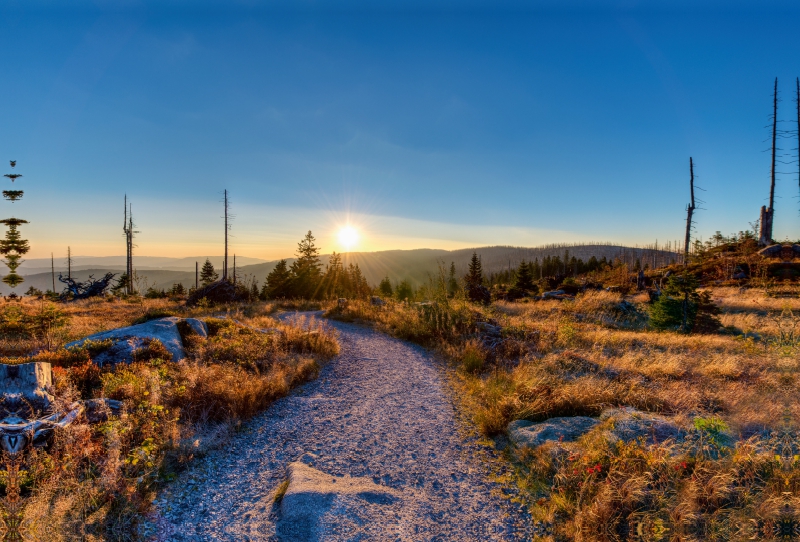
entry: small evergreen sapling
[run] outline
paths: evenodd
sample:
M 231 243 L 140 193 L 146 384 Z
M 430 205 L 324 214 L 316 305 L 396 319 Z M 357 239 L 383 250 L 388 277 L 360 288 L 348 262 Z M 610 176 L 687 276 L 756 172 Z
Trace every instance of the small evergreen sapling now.
M 219 274 L 215 270 L 213 264 L 207 258 L 201 269 L 200 274 L 200 281 L 203 286 L 206 286 L 214 282 L 219 278 Z

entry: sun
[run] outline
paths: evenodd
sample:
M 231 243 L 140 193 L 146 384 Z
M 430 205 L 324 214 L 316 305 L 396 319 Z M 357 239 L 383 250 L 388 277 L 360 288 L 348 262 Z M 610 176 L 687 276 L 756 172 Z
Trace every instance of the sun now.
M 351 226 L 348 225 L 341 228 L 338 233 L 338 239 L 340 243 L 344 247 L 349 250 L 356 245 L 359 239 L 359 234 L 357 230 Z

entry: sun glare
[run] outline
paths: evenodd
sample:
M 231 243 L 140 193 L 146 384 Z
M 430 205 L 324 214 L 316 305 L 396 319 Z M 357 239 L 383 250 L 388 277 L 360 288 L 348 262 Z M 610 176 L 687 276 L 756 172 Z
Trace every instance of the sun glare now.
M 358 231 L 353 227 L 348 225 L 340 229 L 338 235 L 338 239 L 341 245 L 345 248 L 349 250 L 357 244 L 359 237 Z

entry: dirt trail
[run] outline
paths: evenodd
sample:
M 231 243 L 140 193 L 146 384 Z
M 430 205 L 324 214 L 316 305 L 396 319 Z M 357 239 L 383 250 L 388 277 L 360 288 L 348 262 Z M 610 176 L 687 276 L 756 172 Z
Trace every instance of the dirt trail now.
M 489 479 L 486 459 L 492 453 L 466 432 L 453 407 L 441 370 L 423 349 L 356 325 L 330 322 L 340 332 L 341 355 L 324 366 L 319 377 L 273 405 L 232 439 L 229 449 L 216 451 L 199 462 L 156 501 L 158 530 L 153 540 L 220 540 L 231 541 L 292 540 L 529 540 L 528 518 L 521 508 L 501 496 L 501 487 Z M 275 494 L 290 473 L 290 481 L 285 498 L 275 505 Z

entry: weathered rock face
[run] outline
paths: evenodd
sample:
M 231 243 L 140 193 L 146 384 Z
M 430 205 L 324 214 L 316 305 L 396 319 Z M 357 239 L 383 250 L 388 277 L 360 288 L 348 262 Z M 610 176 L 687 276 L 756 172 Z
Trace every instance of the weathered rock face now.
M 194 334 L 198 335 L 203 338 L 208 338 L 208 327 L 206 323 L 200 320 L 193 318 L 188 318 L 183 320 L 183 321 L 190 329 Z
M 187 300 L 187 305 L 196 305 L 201 299 L 205 299 L 212 304 L 222 304 L 232 302 L 236 300 L 236 287 L 230 282 L 224 279 L 212 283 L 197 290 L 190 295 Z
M 537 447 L 547 442 L 573 442 L 599 424 L 598 420 L 590 417 L 580 416 L 573 417 L 562 417 L 552 418 L 540 423 L 536 423 L 525 420 L 519 420 L 512 422 L 508 425 L 507 431 L 512 441 L 519 447 Z
M 669 440 L 681 441 L 687 436 L 687 431 L 664 417 L 655 414 L 643 412 L 630 407 L 606 409 L 600 416 L 601 421 L 611 420 L 613 426 L 609 431 L 609 437 L 613 440 L 632 441 L 643 437 L 648 444 L 659 443 Z
M 83 339 L 66 344 L 66 348 L 81 346 L 87 341 L 101 341 L 110 339 L 115 342 L 109 349 L 96 356 L 93 361 L 100 366 L 110 363 L 124 362 L 129 363 L 133 361 L 133 352 L 145 346 L 151 339 L 158 339 L 172 355 L 173 361 L 178 361 L 186 357 L 180 333 L 177 325 L 182 319 L 175 317 L 167 317 L 128 327 L 116 329 L 92 335 Z M 187 321 L 192 329 L 196 328 L 207 336 L 207 329 L 204 323 L 188 318 Z M 188 320 L 194 320 L 194 324 L 189 322 Z

